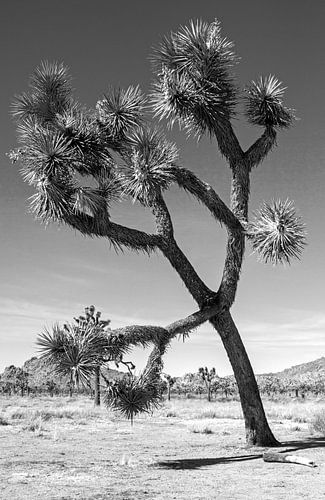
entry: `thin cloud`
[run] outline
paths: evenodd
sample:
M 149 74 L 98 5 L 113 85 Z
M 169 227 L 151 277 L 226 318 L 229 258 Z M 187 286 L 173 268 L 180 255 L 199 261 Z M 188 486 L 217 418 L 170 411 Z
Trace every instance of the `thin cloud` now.
M 291 345 L 295 347 L 304 346 L 325 347 L 325 338 L 324 334 L 325 326 L 325 314 L 317 313 L 311 313 L 307 311 L 302 313 L 298 311 L 294 320 L 290 321 L 268 322 L 254 322 L 243 324 L 240 329 L 247 343 L 256 345 L 269 346 L 287 347 Z

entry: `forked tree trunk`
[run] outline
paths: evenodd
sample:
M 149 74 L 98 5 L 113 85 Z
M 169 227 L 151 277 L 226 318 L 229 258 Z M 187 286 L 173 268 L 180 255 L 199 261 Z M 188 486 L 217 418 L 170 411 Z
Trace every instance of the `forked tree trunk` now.
M 94 405 L 96 406 L 100 406 L 100 368 L 98 365 L 95 370 L 94 381 L 94 388 L 95 392 L 94 399 Z
M 222 280 L 218 293 L 226 312 L 222 312 L 209 320 L 218 332 L 222 340 L 234 372 L 238 387 L 245 423 L 247 445 L 274 446 L 280 445 L 271 432 L 266 418 L 255 377 L 248 357 L 238 331 L 233 321 L 229 311 L 235 299 L 245 247 L 245 236 L 242 229 L 235 229 L 229 232 L 226 257 Z M 155 215 L 158 235 L 163 239 L 159 247 L 179 275 L 194 299 L 201 308 L 211 300 L 216 300 L 216 294 L 203 283 L 190 263 L 175 242 L 173 235 L 173 228 L 170 216 L 164 201 L 159 193 L 152 206 L 152 210 Z M 249 191 L 249 168 L 238 168 L 233 170 L 233 176 L 231 198 L 231 207 L 235 215 L 241 220 L 247 220 L 247 210 Z
M 246 437 L 247 444 L 261 446 L 277 446 L 280 444 L 275 438 L 269 427 L 264 410 L 254 373 L 244 346 L 235 324 L 229 312 L 225 312 L 218 316 L 212 318 L 210 321 L 218 332 L 225 348 L 233 370 L 238 387 L 243 414 L 245 423 Z

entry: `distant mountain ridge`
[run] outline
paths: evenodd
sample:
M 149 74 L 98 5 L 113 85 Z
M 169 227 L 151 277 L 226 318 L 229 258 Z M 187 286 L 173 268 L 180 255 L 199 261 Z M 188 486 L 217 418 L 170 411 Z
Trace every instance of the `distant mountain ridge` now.
M 296 376 L 311 374 L 316 375 L 325 375 L 325 357 L 320 358 L 313 361 L 292 366 L 293 367 L 288 368 L 276 373 L 270 373 L 266 375 L 271 375 L 276 376 L 280 378 L 287 378 L 298 377 Z

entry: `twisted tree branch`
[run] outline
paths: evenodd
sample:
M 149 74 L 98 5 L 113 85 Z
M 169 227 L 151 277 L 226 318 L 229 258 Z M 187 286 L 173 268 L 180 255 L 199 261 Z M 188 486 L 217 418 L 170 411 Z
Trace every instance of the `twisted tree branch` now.
M 143 326 L 137 325 L 128 326 L 113 330 L 112 334 L 123 336 L 123 340 L 130 345 L 136 346 L 139 345 L 145 347 L 152 343 L 155 345 L 148 358 L 146 366 L 143 375 L 151 379 L 159 376 L 163 367 L 162 357 L 168 348 L 172 339 L 179 335 L 188 334 L 208 320 L 217 315 L 221 310 L 220 304 L 215 303 L 210 306 L 196 312 L 184 318 L 178 320 L 164 327 L 148 325 Z
M 156 250 L 160 241 L 159 237 L 153 234 L 149 234 L 145 232 L 117 224 L 111 221 L 108 216 L 104 217 L 93 217 L 84 213 L 79 212 L 78 214 L 70 214 L 65 217 L 65 221 L 68 225 L 84 234 L 84 235 L 98 237 L 105 237 L 109 239 L 113 246 L 118 248 L 125 247 L 131 250 L 150 252 Z
M 257 166 L 264 160 L 267 155 L 276 144 L 276 130 L 272 127 L 267 127 L 261 137 L 255 141 L 255 143 L 244 153 L 244 157 L 249 170 Z
M 224 119 L 223 121 L 218 123 L 218 124 L 214 129 L 214 133 L 217 140 L 218 146 L 221 153 L 230 163 L 236 163 L 242 159 L 244 155 L 244 153 L 240 145 L 237 137 L 234 131 L 230 119 Z
M 163 254 L 168 260 L 180 277 L 194 299 L 201 308 L 209 300 L 217 294 L 208 288 L 198 275 L 192 265 L 177 244 L 174 238 L 172 221 L 167 207 L 161 193 L 157 192 L 151 203 L 151 208 L 156 221 L 157 233 L 160 238 L 158 246 Z
M 177 185 L 193 195 L 199 201 L 209 210 L 212 216 L 222 224 L 224 224 L 229 229 L 241 230 L 241 226 L 239 221 L 233 213 L 221 199 L 210 185 L 202 181 L 191 171 L 183 167 L 175 166 L 173 169 L 173 175 L 176 179 Z

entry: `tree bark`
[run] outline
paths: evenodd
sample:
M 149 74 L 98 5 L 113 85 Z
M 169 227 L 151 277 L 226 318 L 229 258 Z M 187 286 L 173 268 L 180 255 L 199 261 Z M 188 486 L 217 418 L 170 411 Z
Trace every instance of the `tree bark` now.
M 94 381 L 94 387 L 95 391 L 94 400 L 94 405 L 96 406 L 100 406 L 100 366 L 97 366 L 95 370 Z
M 269 427 L 264 410 L 254 373 L 244 346 L 235 324 L 229 312 L 225 312 L 217 316 L 215 316 L 209 320 L 218 332 L 221 338 L 233 370 L 238 387 L 243 414 L 245 423 L 246 437 L 247 444 L 259 446 L 277 446 L 280 444 L 275 438 Z

